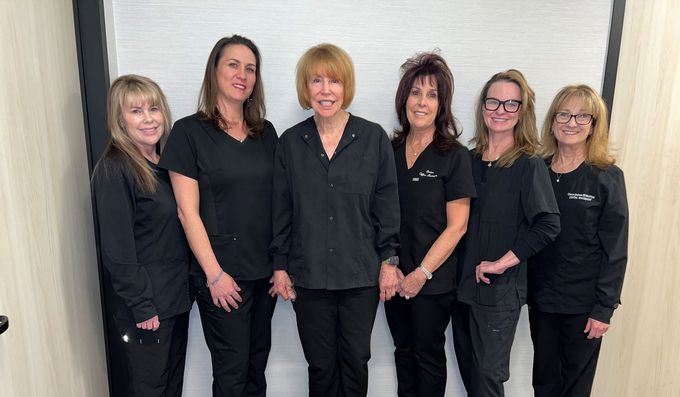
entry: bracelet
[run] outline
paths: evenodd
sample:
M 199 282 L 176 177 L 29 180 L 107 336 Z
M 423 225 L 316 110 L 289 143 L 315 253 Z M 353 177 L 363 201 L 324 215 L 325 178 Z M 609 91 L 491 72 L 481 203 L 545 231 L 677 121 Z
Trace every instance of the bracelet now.
M 220 269 L 220 273 L 217 275 L 213 281 L 209 282 L 206 283 L 206 287 L 209 288 L 218 282 L 223 274 L 224 274 L 224 270 Z
M 431 280 L 433 278 L 433 274 L 423 266 L 422 265 L 417 268 L 424 273 L 426 277 L 427 280 Z

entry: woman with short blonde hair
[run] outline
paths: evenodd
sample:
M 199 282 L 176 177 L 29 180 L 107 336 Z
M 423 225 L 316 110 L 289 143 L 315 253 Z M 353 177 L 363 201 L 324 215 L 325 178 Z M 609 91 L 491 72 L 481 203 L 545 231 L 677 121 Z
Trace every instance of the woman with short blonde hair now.
M 273 213 L 274 238 L 271 247 L 275 269 L 271 294 L 294 300 L 298 330 L 308 367 L 310 396 L 365 396 L 368 388 L 368 361 L 370 357 L 370 340 L 379 300 L 388 300 L 395 295 L 398 283 L 396 269 L 396 250 L 398 246 L 399 216 L 396 175 L 389 138 L 380 126 L 346 111 L 354 95 L 354 68 L 350 57 L 345 51 L 332 44 L 321 44 L 307 50 L 297 65 L 297 87 L 300 106 L 313 109 L 314 115 L 283 132 L 277 147 L 273 178 L 274 188 Z

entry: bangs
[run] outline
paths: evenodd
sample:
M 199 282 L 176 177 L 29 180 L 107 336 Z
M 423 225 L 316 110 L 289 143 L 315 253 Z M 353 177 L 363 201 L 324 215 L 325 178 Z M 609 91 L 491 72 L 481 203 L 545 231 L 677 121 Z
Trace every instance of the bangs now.
M 317 75 L 323 76 L 339 80 L 344 82 L 344 75 L 342 72 L 341 68 L 335 60 L 331 58 L 327 57 L 328 58 L 320 59 L 311 63 L 304 72 L 305 76 L 307 76 L 307 79 Z
M 599 116 L 599 108 L 594 101 L 592 96 L 585 91 L 580 89 L 577 89 L 571 93 L 567 94 L 564 99 L 561 103 L 559 107 L 572 100 L 581 102 L 583 110 L 591 114 L 596 118 L 600 117 Z
M 438 90 L 439 90 L 439 76 L 436 75 L 434 70 L 429 70 L 429 68 L 424 68 L 417 73 L 413 80 L 412 87 L 417 82 L 424 86 L 431 86 Z
M 339 80 L 346 84 L 348 76 L 351 74 L 351 65 L 347 65 L 346 61 L 342 56 L 326 49 L 319 49 L 308 55 L 304 62 L 302 71 L 304 76 L 308 79 L 313 76 L 320 75 Z
M 161 107 L 161 99 L 159 93 L 153 91 L 147 90 L 140 86 L 136 86 L 132 87 L 129 87 L 129 89 L 124 96 L 122 105 L 125 106 L 130 105 L 135 106 L 142 105 L 146 104 L 150 106 L 156 106 Z

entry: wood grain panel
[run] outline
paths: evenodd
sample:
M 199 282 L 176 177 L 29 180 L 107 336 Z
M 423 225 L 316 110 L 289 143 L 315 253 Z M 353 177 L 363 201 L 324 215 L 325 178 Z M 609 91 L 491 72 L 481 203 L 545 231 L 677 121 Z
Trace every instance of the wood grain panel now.
M 612 136 L 619 149 L 620 162 L 625 172 L 631 213 L 629 263 L 622 298 L 623 305 L 614 316 L 612 328 L 605 340 L 593 394 L 597 396 L 647 397 L 680 396 L 680 344 L 677 339 L 680 326 L 680 269 L 678 261 L 680 254 L 680 101 L 680 30 L 677 22 L 680 18 L 680 0 L 662 1 L 627 0 L 624 27 L 612 118 Z
M 84 133 L 76 52 L 72 0 L 43 1 L 39 0 L 3 1 L 0 6 L 0 181 L 0 313 L 10 316 L 10 329 L 0 337 L 0 384 L 2 396 L 104 396 L 108 394 L 102 325 Z

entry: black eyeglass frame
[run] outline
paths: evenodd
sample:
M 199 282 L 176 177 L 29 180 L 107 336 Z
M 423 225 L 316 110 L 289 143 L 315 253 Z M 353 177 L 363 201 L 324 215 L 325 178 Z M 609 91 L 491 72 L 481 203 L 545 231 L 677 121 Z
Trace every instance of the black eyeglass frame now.
M 593 123 L 593 126 L 596 120 L 596 119 L 593 114 L 585 113 L 572 114 L 567 112 L 556 112 L 553 116 L 554 121 L 559 124 L 566 124 L 570 123 L 571 119 L 573 118 L 578 125 L 588 125 L 592 123 Z M 584 116 L 582 115 L 589 116 L 589 120 L 587 122 L 583 123 L 579 122 L 577 117 L 580 116 Z M 563 115 L 569 114 L 569 118 L 565 121 L 558 121 L 558 114 L 565 114 Z
M 499 100 L 498 98 L 490 97 L 485 97 L 482 104 L 487 111 L 495 111 L 502 106 L 505 111 L 509 113 L 517 113 L 521 109 L 522 101 L 520 100 L 509 99 L 504 101 Z M 517 110 L 512 111 L 507 109 L 506 104 L 513 102 L 518 104 Z M 487 100 L 493 100 L 498 102 L 498 106 L 491 108 L 487 105 Z

